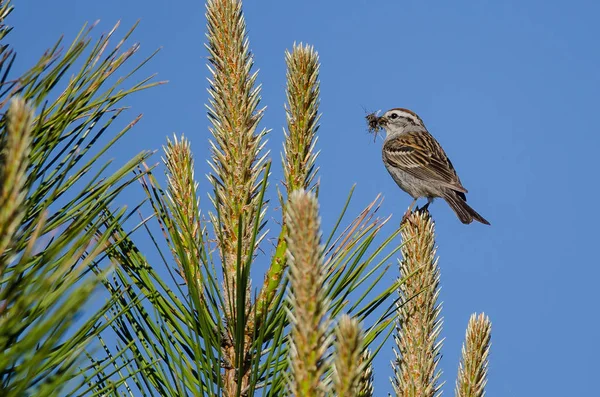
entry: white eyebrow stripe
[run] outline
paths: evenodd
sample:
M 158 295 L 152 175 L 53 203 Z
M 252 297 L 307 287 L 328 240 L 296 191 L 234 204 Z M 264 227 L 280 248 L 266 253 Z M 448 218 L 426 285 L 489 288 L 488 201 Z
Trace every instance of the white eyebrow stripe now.
M 399 115 L 399 117 L 402 117 L 411 120 L 414 124 L 421 125 L 423 124 L 422 120 L 417 116 L 413 113 L 398 109 L 395 109 L 391 111 L 391 113 L 395 113 Z

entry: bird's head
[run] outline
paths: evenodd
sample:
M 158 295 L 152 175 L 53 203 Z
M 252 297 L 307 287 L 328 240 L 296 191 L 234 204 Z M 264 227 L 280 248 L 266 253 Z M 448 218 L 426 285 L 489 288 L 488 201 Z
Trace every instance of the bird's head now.
M 388 136 L 391 134 L 404 131 L 408 127 L 415 126 L 420 127 L 424 127 L 424 124 L 420 117 L 415 113 L 407 109 L 401 108 L 395 108 L 385 112 L 382 116 L 377 119 L 377 125 L 385 129 Z

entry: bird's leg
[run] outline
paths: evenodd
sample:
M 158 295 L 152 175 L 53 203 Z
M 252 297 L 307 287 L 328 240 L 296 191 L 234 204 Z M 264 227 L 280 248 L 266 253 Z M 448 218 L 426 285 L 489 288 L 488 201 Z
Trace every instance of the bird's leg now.
M 420 211 L 427 211 L 428 213 L 428 208 L 431 203 L 433 202 L 434 198 L 430 197 L 428 197 L 428 201 L 427 202 L 423 207 L 419 208 Z
M 407 213 L 413 212 L 412 211 L 412 210 L 417 201 L 417 198 L 415 198 L 410 205 L 407 211 Z

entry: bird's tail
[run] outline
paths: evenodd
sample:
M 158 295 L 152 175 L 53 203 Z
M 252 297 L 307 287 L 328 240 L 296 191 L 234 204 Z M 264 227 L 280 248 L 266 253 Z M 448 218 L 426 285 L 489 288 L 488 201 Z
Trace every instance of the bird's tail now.
M 472 208 L 468 205 L 463 197 L 457 192 L 453 190 L 448 190 L 443 197 L 458 217 L 463 224 L 470 224 L 474 220 L 475 220 L 483 224 L 490 225 L 490 223 L 480 215 Z

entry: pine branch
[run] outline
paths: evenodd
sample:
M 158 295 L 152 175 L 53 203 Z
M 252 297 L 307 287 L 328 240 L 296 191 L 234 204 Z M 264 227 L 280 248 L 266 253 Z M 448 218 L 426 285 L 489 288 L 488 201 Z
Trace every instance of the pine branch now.
M 436 370 L 440 356 L 441 342 L 437 342 L 442 324 L 440 317 L 441 306 L 437 302 L 439 291 L 439 268 L 435 257 L 434 224 L 428 213 L 419 211 L 410 214 L 406 221 L 402 230 L 402 238 L 404 242 L 400 267 L 401 276 L 405 278 L 405 282 L 401 283 L 398 291 L 400 296 L 397 310 L 398 318 L 397 333 L 395 337 L 397 348 L 395 361 L 393 365 L 395 373 L 393 384 L 397 397 L 432 397 L 439 393 L 441 387 L 438 383 L 440 371 Z
M 286 51 L 285 56 L 287 67 L 287 88 L 286 95 L 288 104 L 286 108 L 287 131 L 284 130 L 285 138 L 284 148 L 282 159 L 286 187 L 288 196 L 295 190 L 300 189 L 308 190 L 314 188 L 314 179 L 318 170 L 315 163 L 318 155 L 315 151 L 315 147 L 320 116 L 318 112 L 320 91 L 319 72 L 320 66 L 318 54 L 311 45 L 295 44 L 291 53 Z M 257 319 L 263 318 L 265 309 L 270 306 L 279 288 L 286 266 L 285 254 L 286 250 L 286 227 L 284 214 L 282 227 L 278 240 L 277 247 L 259 297 L 257 301 Z M 280 198 L 283 212 L 285 212 L 284 200 Z
M 326 391 L 322 378 L 326 368 L 324 361 L 325 352 L 330 344 L 328 337 L 327 301 L 325 297 L 325 284 L 326 272 L 323 265 L 323 250 L 321 244 L 321 235 L 317 201 L 313 193 L 300 190 L 291 194 L 286 215 L 289 232 L 287 240 L 288 248 L 287 254 L 290 272 L 291 289 L 289 299 L 291 309 L 288 313 L 291 325 L 289 351 L 291 374 L 288 384 L 290 393 L 297 397 L 307 397 L 324 396 Z
M 261 171 L 266 161 L 264 156 L 260 157 L 266 131 L 255 133 L 263 112 L 257 108 L 260 98 L 260 87 L 254 87 L 257 73 L 250 73 L 253 63 L 240 1 L 234 0 L 208 0 L 207 7 L 208 49 L 210 56 L 210 70 L 212 77 L 209 90 L 210 96 L 209 117 L 212 124 L 211 132 L 213 136 L 211 165 L 213 172 L 211 176 L 214 189 L 214 203 L 217 213 L 212 220 L 215 225 L 225 271 L 226 315 L 231 321 L 236 304 L 236 268 L 245 266 L 254 247 L 250 247 L 255 217 L 264 217 L 263 208 L 257 205 Z
M 364 350 L 360 358 L 360 367 L 363 369 L 360 373 L 360 377 L 358 381 L 358 397 L 374 397 L 374 388 L 373 384 L 374 380 L 372 360 L 372 357 L 369 349 L 364 349 Z
M 2 150 L 0 156 L 0 278 L 7 264 L 15 253 L 5 255 L 5 251 L 11 245 L 15 233 L 25 214 L 24 202 L 26 195 L 27 169 L 29 165 L 28 157 L 31 150 L 32 133 L 34 113 L 26 102 L 21 98 L 16 97 L 12 99 L 8 112 L 6 129 L 6 133 L 1 136 L 0 146 Z
M 167 192 L 171 213 L 178 237 L 177 242 L 173 242 L 171 249 L 179 267 L 181 275 L 191 290 L 198 294 L 198 299 L 203 300 L 203 280 L 200 259 L 203 244 L 202 240 L 203 230 L 200 222 L 199 201 L 197 194 L 198 184 L 194 177 L 194 163 L 189 141 L 182 136 L 179 141 L 175 135 L 174 142 L 167 140 L 164 162 L 168 170 L 167 178 L 168 188 Z
M 124 209 L 115 207 L 115 198 L 139 178 L 132 171 L 150 157 L 150 152 L 142 152 L 108 174 L 109 162 L 100 163 L 99 158 L 139 121 L 139 116 L 119 131 L 110 132 L 112 124 L 124 110 L 120 101 L 130 94 L 160 83 L 149 83 L 150 77 L 127 87 L 122 83 L 142 66 L 125 72 L 122 67 L 138 49 L 137 45 L 121 51 L 133 29 L 114 47 L 108 46 L 116 28 L 92 44 L 86 28 L 63 52 L 60 40 L 21 76 L 11 76 L 14 54 L 7 44 L 0 45 L 0 108 L 10 104 L 5 116 L 0 121 L 1 158 L 0 163 L 0 330 L 0 351 L 1 395 L 6 397 L 28 395 L 45 396 L 63 395 L 64 389 L 74 385 L 85 350 L 99 332 L 97 324 L 111 307 L 107 304 L 83 319 L 82 310 L 108 270 L 98 268 L 110 246 L 107 242 L 113 230 L 123 222 Z M 0 37 L 4 38 L 11 29 L 3 21 L 12 8 L 7 1 L 0 4 Z M 114 79 L 115 72 L 122 73 L 122 77 Z M 102 215 L 111 213 L 110 222 Z M 91 268 L 99 269 L 93 275 Z
M 287 132 L 285 132 L 285 140 L 283 156 L 283 163 L 285 182 L 288 194 L 298 189 L 311 190 L 318 169 L 315 164 L 318 154 L 315 150 L 320 117 L 318 112 L 320 91 L 319 72 L 320 67 L 318 54 L 311 45 L 295 44 L 291 53 L 287 50 L 285 54 L 287 67 L 287 89 L 286 96 L 288 104 L 286 108 Z
M 487 380 L 488 360 L 491 342 L 491 323 L 488 317 L 482 313 L 479 315 L 473 314 L 470 319 L 467 328 L 465 342 L 462 349 L 462 358 L 459 367 L 458 375 L 455 392 L 456 397 L 484 397 Z
M 229 335 L 225 340 L 223 351 L 226 362 L 224 394 L 228 396 L 237 395 L 248 388 L 250 359 L 249 354 L 254 333 L 254 328 L 250 305 L 250 266 L 255 251 L 264 235 L 257 235 L 263 229 L 265 209 L 262 195 L 268 174 L 267 154 L 262 154 L 267 131 L 256 132 L 264 110 L 257 108 L 260 100 L 260 86 L 255 87 L 257 72 L 251 73 L 253 59 L 249 47 L 241 0 L 208 0 L 206 9 L 207 33 L 211 78 L 209 91 L 210 97 L 208 113 L 212 125 L 211 160 L 212 173 L 210 178 L 214 188 L 213 202 L 217 214 L 211 214 L 211 219 L 219 245 L 224 276 L 224 312 Z
M 361 363 L 361 355 L 363 340 L 363 335 L 358 321 L 344 314 L 339 321 L 335 331 L 336 337 L 335 350 L 335 357 L 333 365 L 333 389 L 336 396 L 353 397 L 359 397 L 359 387 L 364 388 L 365 384 L 361 384 L 363 370 Z

